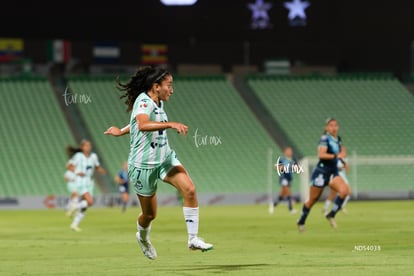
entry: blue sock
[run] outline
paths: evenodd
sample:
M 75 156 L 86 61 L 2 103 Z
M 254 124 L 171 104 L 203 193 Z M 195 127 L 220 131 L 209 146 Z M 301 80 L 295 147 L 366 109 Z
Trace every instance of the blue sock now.
M 288 208 L 290 212 L 292 209 L 292 207 L 291 196 L 287 196 L 286 198 L 288 202 Z
M 302 212 L 301 216 L 297 223 L 299 225 L 304 225 L 307 217 L 310 211 L 309 207 L 308 209 L 305 205 L 303 205 Z
M 278 204 L 280 202 L 284 199 L 283 198 L 281 195 L 279 195 L 277 201 L 275 201 L 273 205 L 275 208 Z
M 328 217 L 335 217 L 336 213 L 340 210 L 342 205 L 343 205 L 344 199 L 345 198 L 341 198 L 338 196 L 336 196 L 332 209 L 330 212 L 327 216 Z

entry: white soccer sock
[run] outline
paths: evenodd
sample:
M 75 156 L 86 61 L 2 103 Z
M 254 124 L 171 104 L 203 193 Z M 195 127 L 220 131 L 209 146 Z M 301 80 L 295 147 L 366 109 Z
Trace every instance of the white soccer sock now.
M 77 209 L 81 209 L 80 210 L 84 208 L 87 208 L 88 206 L 88 202 L 85 200 L 83 200 L 79 202 L 77 208 Z
M 199 217 L 199 207 L 183 207 L 183 212 L 187 228 L 188 235 L 189 239 L 190 240 L 198 235 Z
M 343 209 L 349 200 L 350 199 L 350 195 L 346 196 L 346 198 L 344 200 L 343 205 L 342 203 L 342 207 Z
M 72 225 L 78 226 L 80 222 L 81 222 L 85 215 L 85 213 L 83 212 L 78 212 L 75 217 L 73 221 Z
M 328 210 L 331 203 L 331 202 L 328 198 L 325 202 L 323 210 L 326 211 Z
M 137 222 L 137 229 L 140 235 L 141 240 L 144 240 L 145 241 L 149 239 L 149 235 L 151 228 L 151 222 L 148 227 L 145 228 L 143 227 Z

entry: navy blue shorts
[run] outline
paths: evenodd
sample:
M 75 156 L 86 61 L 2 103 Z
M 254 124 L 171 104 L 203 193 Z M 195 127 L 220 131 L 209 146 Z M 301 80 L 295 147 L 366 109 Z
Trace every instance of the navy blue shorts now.
M 333 168 L 325 168 L 317 167 L 313 170 L 310 183 L 311 186 L 322 188 L 328 185 L 332 179 L 336 176 L 338 176 L 338 170 L 336 166 Z
M 119 186 L 119 192 L 122 193 L 128 193 L 129 195 L 129 189 L 128 185 L 124 184 L 120 185 Z

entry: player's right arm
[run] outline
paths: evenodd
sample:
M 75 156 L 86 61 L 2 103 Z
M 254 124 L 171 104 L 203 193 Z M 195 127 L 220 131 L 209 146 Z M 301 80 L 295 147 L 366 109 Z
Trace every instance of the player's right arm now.
M 85 176 L 85 173 L 83 172 L 76 171 L 76 167 L 79 162 L 79 154 L 75 154 L 68 162 L 67 165 L 67 169 L 73 172 L 77 175 L 82 177 Z
M 130 124 L 127 125 L 121 129 L 117 128 L 119 127 L 113 126 L 110 127 L 103 133 L 107 135 L 118 136 L 122 136 L 130 132 Z
M 183 135 L 185 137 L 188 132 L 188 126 L 185 125 L 181 123 L 173 122 L 160 122 L 152 121 L 150 120 L 148 115 L 143 113 L 140 113 L 135 117 L 137 122 L 138 128 L 141 131 L 155 131 L 164 130 L 170 128 L 176 129 L 178 133 Z
M 127 180 L 122 178 L 120 175 L 121 174 L 117 174 L 114 178 L 114 181 L 118 184 L 124 184 L 128 181 Z

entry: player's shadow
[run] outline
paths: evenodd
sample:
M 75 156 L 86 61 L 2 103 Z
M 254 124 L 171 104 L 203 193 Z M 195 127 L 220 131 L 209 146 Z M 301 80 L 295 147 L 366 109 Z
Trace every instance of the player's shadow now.
M 273 265 L 271 264 L 238 264 L 222 265 L 218 264 L 216 265 L 192 265 L 191 267 L 187 268 L 181 268 L 178 270 L 183 272 L 188 271 L 201 271 L 208 272 L 206 271 L 217 273 L 223 273 L 233 271 L 237 271 L 241 270 L 254 268 L 258 270 L 262 267 L 262 268 Z

